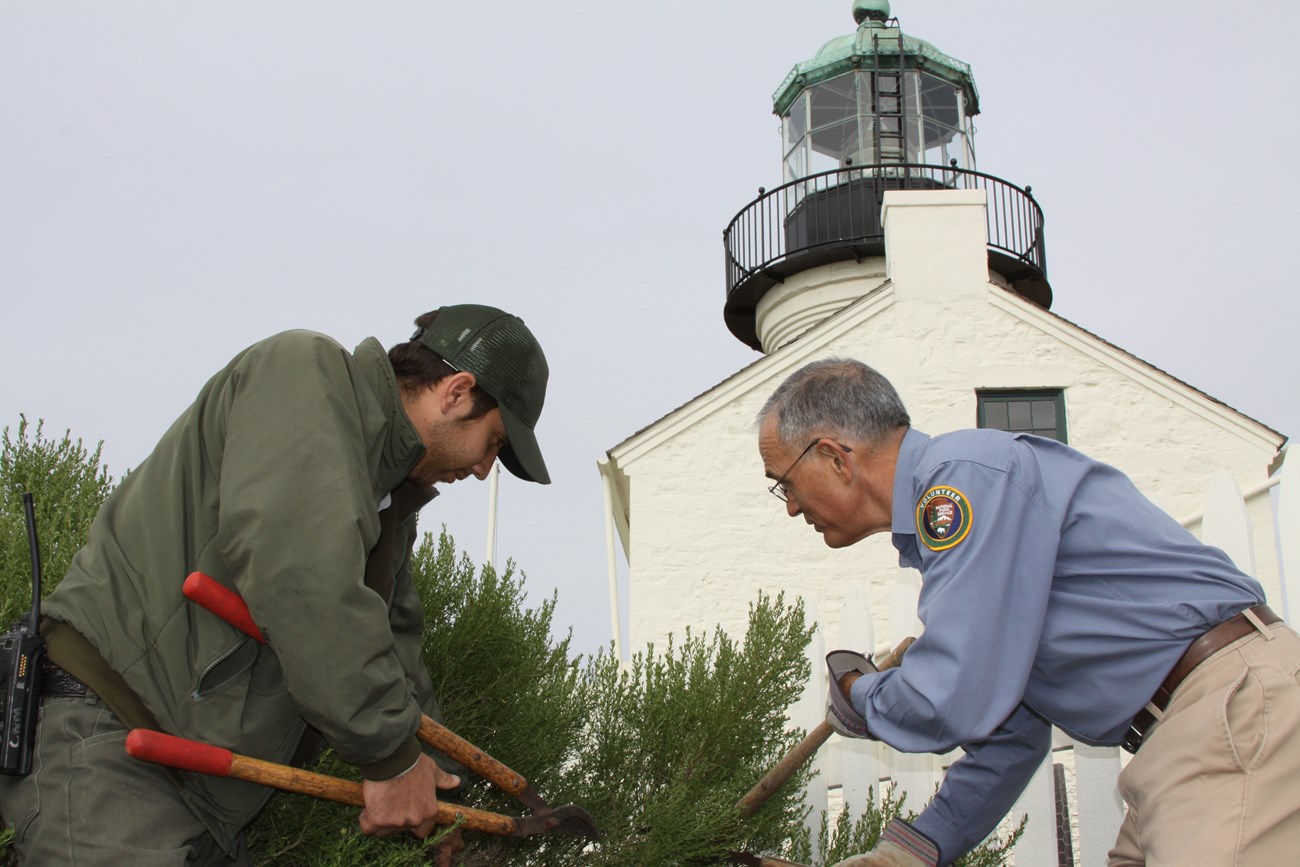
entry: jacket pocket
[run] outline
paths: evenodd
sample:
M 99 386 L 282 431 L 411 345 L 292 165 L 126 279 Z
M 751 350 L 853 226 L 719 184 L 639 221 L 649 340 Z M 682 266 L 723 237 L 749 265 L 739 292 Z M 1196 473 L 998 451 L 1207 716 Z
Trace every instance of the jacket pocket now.
M 220 693 L 238 680 L 252 668 L 258 656 L 258 645 L 250 637 L 244 636 L 234 645 L 219 655 L 204 667 L 200 673 L 191 694 L 191 698 L 196 701 L 201 701 Z

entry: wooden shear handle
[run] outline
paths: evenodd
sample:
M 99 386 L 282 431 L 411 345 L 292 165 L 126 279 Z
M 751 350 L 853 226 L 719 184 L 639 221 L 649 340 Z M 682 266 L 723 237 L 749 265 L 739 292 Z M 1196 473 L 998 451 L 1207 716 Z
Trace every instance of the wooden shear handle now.
M 137 759 L 193 772 L 238 779 L 364 808 L 361 784 L 351 781 L 236 754 L 229 750 L 147 729 L 133 729 L 126 739 L 126 752 Z M 436 822 L 444 826 L 460 821 L 468 829 L 506 836 L 518 834 L 517 821 L 511 817 L 439 802 Z

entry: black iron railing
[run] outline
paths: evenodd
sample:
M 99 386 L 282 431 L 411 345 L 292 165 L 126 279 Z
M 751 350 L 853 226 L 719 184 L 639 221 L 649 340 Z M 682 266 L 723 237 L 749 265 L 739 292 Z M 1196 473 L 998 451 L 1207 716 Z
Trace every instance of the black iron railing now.
M 1013 282 L 1029 278 L 1045 281 L 1046 269 L 1042 211 L 1027 188 L 1021 188 L 988 174 L 958 168 L 911 164 L 851 167 L 814 174 L 764 193 L 735 216 L 724 232 L 728 305 L 746 300 L 732 296 L 751 296 L 790 274 L 824 261 L 883 254 L 883 230 L 879 215 L 886 190 L 984 190 L 987 198 L 987 233 L 991 265 Z

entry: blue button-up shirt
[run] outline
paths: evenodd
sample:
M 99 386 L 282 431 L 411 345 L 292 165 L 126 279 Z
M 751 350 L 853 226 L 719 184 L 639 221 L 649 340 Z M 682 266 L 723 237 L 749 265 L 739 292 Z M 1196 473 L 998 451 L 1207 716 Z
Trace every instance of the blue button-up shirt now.
M 1205 545 L 1144 497 L 1124 474 L 1053 440 L 992 430 L 967 430 L 934 437 L 909 429 L 901 444 L 894 481 L 891 531 L 901 565 L 923 573 L 918 612 L 925 629 L 900 668 L 857 680 L 851 698 L 875 737 L 905 752 L 944 752 L 960 746 L 966 754 L 950 767 L 938 795 L 914 825 L 939 844 L 945 864 L 977 845 L 1006 814 L 1048 752 L 1052 723 L 1088 745 L 1115 745 L 1192 640 L 1210 628 L 1264 599 L 1261 585 L 1238 570 L 1222 551 Z

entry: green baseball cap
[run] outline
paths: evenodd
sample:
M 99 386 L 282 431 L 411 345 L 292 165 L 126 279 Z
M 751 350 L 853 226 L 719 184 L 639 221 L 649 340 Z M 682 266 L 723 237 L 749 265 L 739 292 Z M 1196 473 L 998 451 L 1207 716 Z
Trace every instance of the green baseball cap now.
M 534 433 L 544 402 L 549 369 L 540 345 L 521 319 L 492 306 L 468 304 L 441 307 L 433 324 L 417 331 L 412 337 L 437 354 L 455 369 L 474 374 L 479 387 L 497 401 L 509 440 L 498 456 L 511 474 L 528 481 L 549 485 L 550 478 Z

